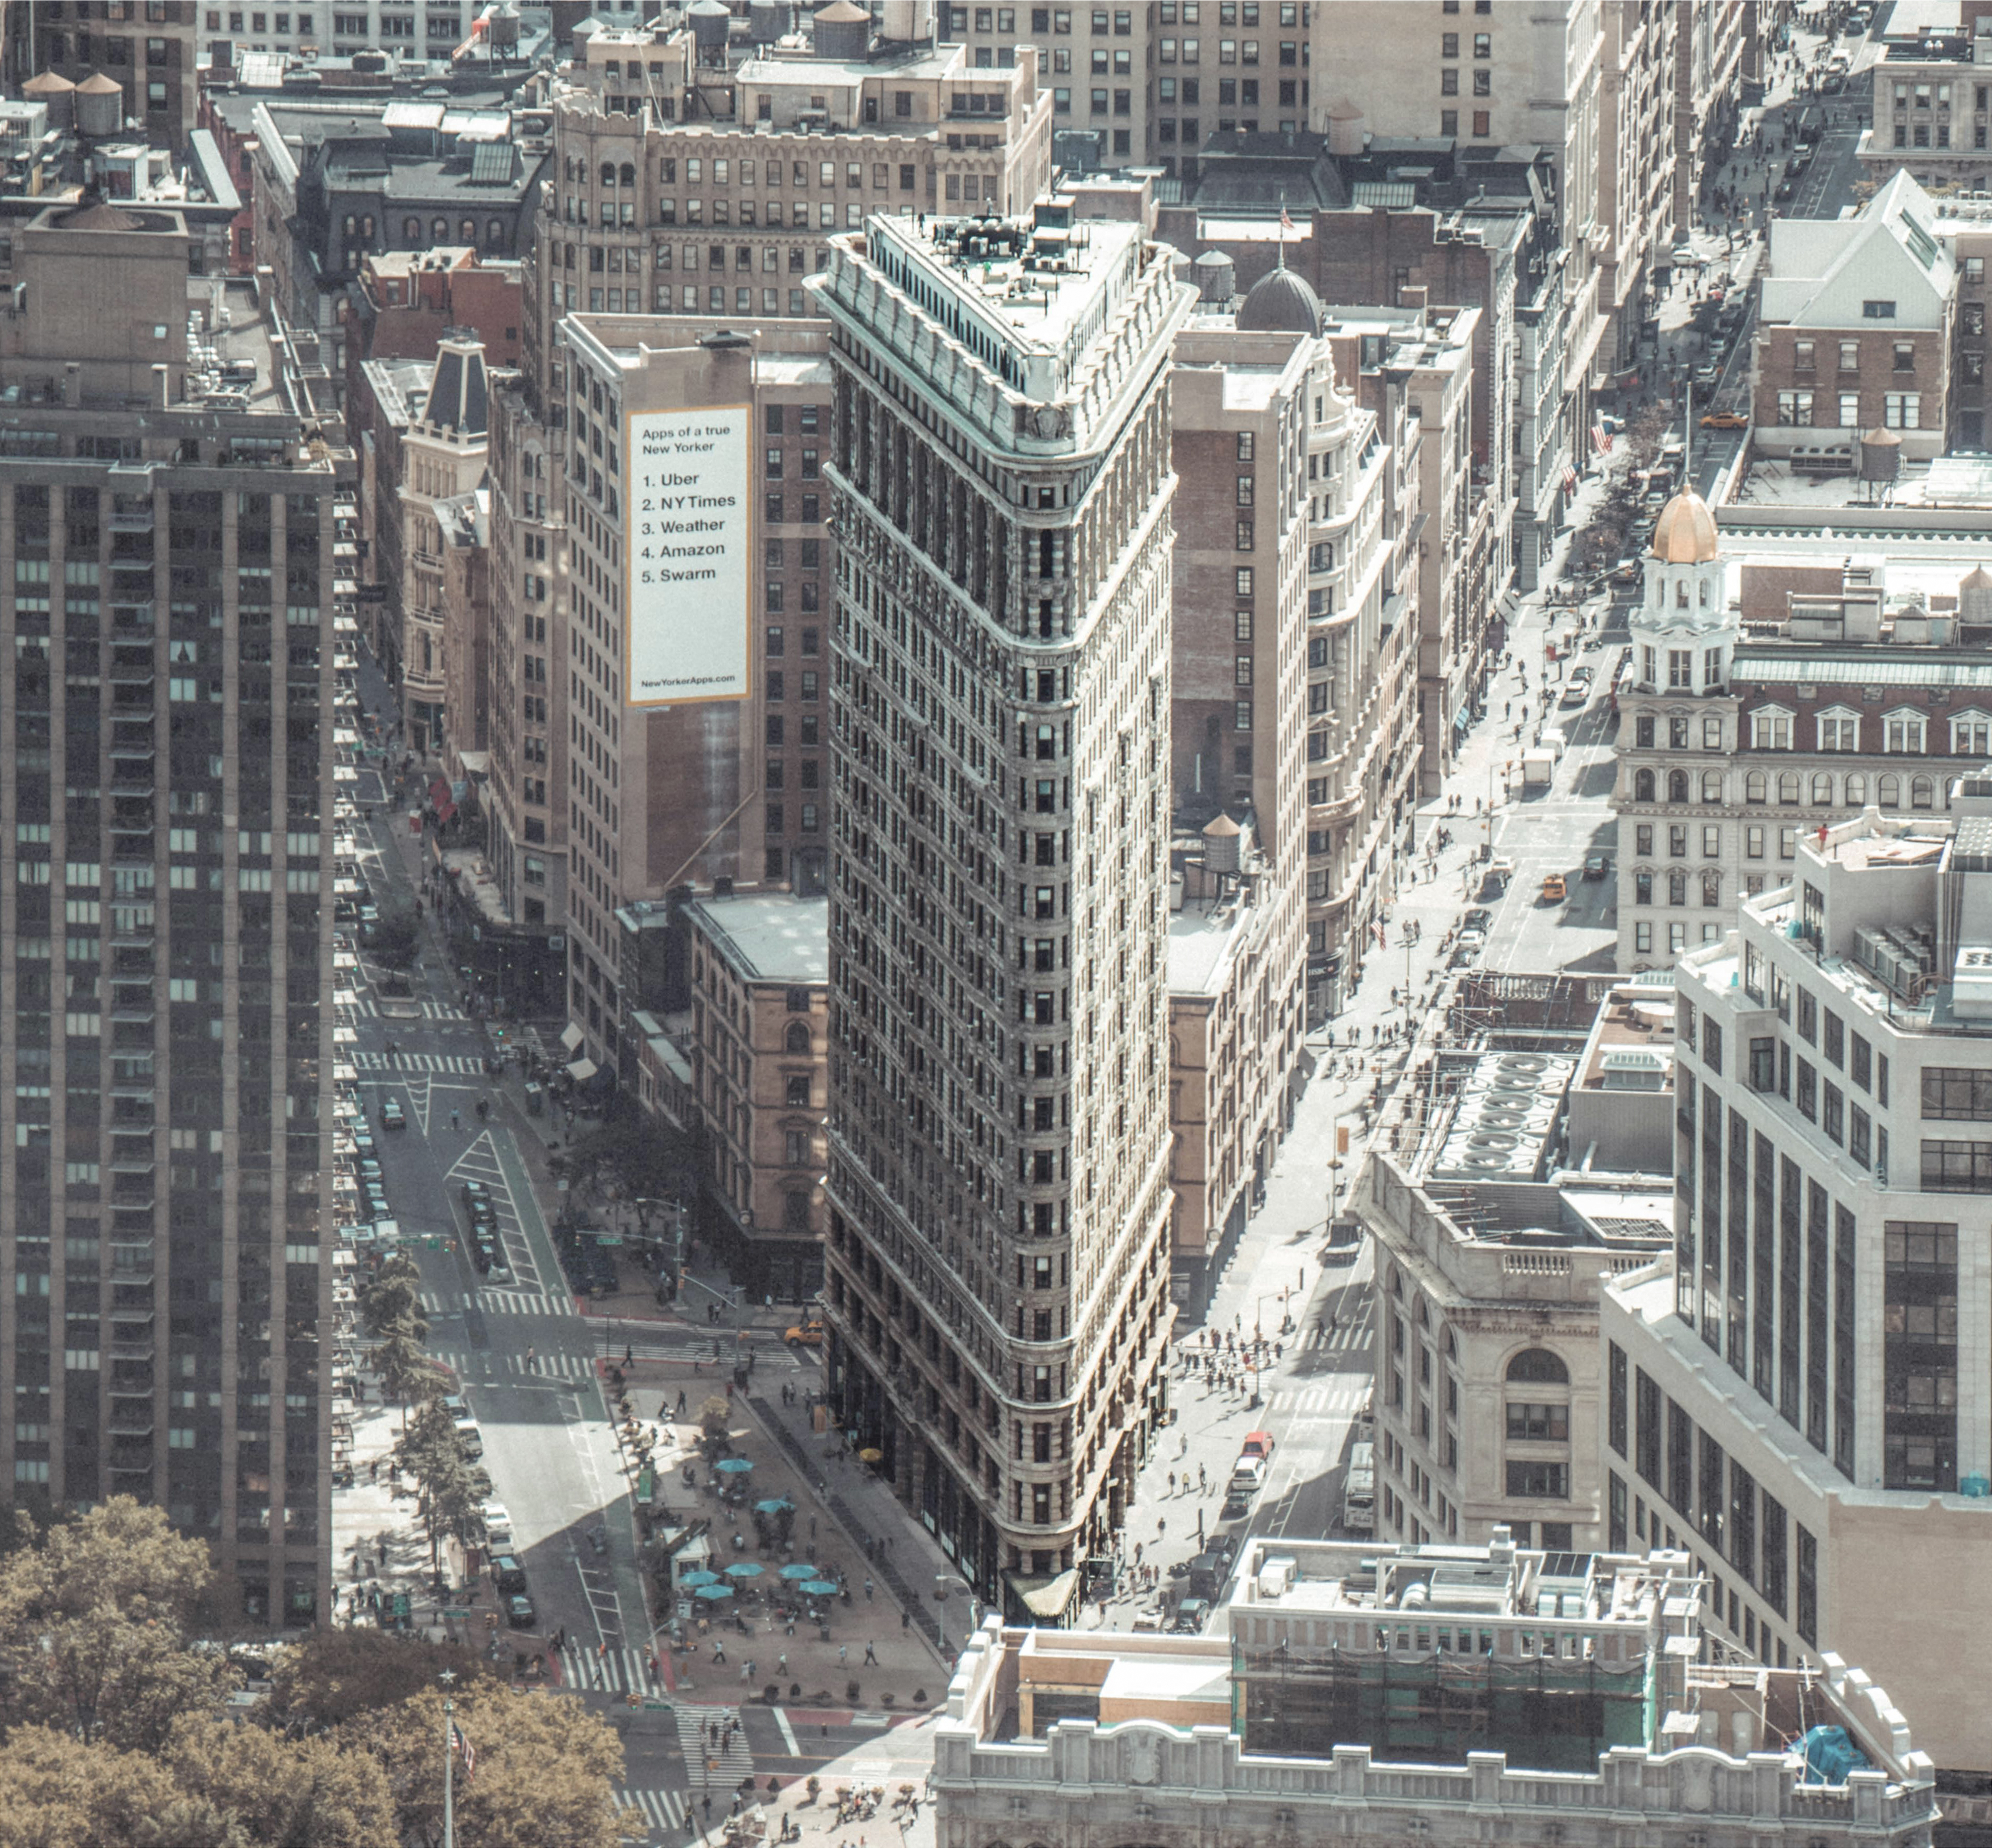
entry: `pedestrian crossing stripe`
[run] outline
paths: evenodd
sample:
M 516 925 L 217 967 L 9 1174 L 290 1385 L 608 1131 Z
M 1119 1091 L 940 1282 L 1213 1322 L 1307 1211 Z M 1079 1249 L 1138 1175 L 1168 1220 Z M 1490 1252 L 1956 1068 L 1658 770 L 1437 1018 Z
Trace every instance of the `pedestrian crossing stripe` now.
M 559 1353 L 537 1353 L 532 1366 L 528 1368 L 524 1353 L 496 1354 L 485 1351 L 471 1354 L 436 1351 L 434 1357 L 460 1376 L 476 1373 L 481 1366 L 487 1372 L 503 1375 L 509 1379 L 588 1381 L 597 1377 L 592 1359 Z
M 688 1793 L 671 1790 L 616 1788 L 611 1794 L 617 1809 L 639 1812 L 652 1831 L 674 1830 L 684 1827 L 688 1809 Z
M 353 1062 L 356 1069 L 368 1071 L 401 1072 L 431 1075 L 485 1076 L 483 1059 L 472 1055 L 401 1052 L 390 1054 L 362 1050 L 355 1052 Z
M 741 1718 L 737 1707 L 693 1705 L 680 1701 L 674 1708 L 683 1755 L 694 1786 L 701 1790 L 736 1788 L 754 1770 L 752 1752 L 746 1741 L 744 1726 L 735 1724 L 729 1737 L 725 1729 Z M 717 1725 L 725 1743 L 713 1744 L 707 1727 Z
M 339 1004 L 343 1011 L 355 1018 L 414 1018 L 404 1011 L 391 1017 L 382 1015 L 377 997 L 368 995 L 356 995 L 352 1001 Z M 468 1018 L 459 1009 L 446 1003 L 430 1000 L 419 1003 L 421 1018 L 433 1021 L 454 1022 L 466 1021 Z
M 578 1642 L 569 1640 L 560 1651 L 564 1684 L 572 1691 L 599 1691 L 626 1696 L 632 1692 L 660 1699 L 665 1692 L 661 1681 L 651 1676 L 648 1660 L 642 1651 L 625 1645 L 610 1645 L 605 1655 Z
M 1332 1388 L 1284 1389 L 1274 1391 L 1268 1398 L 1267 1410 L 1277 1413 L 1318 1413 L 1352 1411 L 1370 1396 L 1374 1383 L 1366 1376 L 1349 1376 L 1342 1384 Z

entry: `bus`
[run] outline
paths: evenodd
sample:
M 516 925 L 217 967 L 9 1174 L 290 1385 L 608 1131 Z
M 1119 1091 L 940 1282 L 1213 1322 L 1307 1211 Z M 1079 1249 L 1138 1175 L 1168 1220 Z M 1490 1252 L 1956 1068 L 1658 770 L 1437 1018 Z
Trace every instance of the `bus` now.
M 1350 1532 L 1364 1534 L 1373 1533 L 1375 1525 L 1373 1443 L 1364 1441 L 1352 1445 L 1345 1476 L 1342 1526 Z

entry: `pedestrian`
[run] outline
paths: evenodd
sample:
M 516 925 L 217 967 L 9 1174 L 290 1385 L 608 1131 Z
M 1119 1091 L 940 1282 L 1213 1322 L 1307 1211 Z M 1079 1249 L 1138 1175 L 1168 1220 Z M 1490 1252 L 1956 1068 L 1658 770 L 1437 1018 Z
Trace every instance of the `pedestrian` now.
M 864 1665 L 878 1666 L 878 1659 L 875 1653 L 875 1645 L 873 1642 L 868 1640 L 863 1659 Z
M 529 1345 L 524 1357 L 526 1369 L 529 1371 L 536 1371 L 536 1348 Z
M 723 1638 L 715 1638 L 711 1659 L 715 1663 L 724 1663 L 727 1661 Z
M 844 1666 L 848 1660 L 848 1645 L 840 1645 L 838 1648 L 838 1659 L 840 1667 Z
M 633 1366 L 633 1352 L 632 1345 L 626 1345 L 625 1358 L 625 1366 Z
M 865 1580 L 864 1588 L 867 1601 L 872 1601 L 873 1598 L 874 1587 L 872 1580 L 868 1577 Z

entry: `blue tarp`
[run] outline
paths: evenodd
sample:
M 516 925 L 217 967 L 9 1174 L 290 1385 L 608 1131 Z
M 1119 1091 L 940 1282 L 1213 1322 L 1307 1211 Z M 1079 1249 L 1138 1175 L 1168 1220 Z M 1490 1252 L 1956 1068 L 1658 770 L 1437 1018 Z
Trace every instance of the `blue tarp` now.
M 1844 1785 L 1849 1772 L 1868 1768 L 1864 1754 L 1854 1744 L 1844 1727 L 1820 1724 L 1806 1731 L 1801 1741 L 1803 1761 L 1801 1783 L 1834 1785 Z

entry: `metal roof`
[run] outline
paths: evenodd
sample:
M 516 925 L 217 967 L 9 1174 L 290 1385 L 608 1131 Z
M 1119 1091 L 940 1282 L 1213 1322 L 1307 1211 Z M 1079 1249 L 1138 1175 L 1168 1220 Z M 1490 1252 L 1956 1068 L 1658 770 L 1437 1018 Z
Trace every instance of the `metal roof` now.
M 1823 650 L 1818 654 L 1759 659 L 1752 653 L 1738 653 L 1732 668 L 1733 678 L 1741 683 L 1859 684 L 1992 688 L 1992 656 L 1966 660 L 1935 652 L 1921 659 L 1878 659 L 1871 649 L 1837 656 Z

